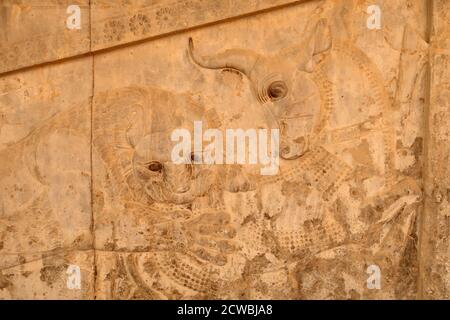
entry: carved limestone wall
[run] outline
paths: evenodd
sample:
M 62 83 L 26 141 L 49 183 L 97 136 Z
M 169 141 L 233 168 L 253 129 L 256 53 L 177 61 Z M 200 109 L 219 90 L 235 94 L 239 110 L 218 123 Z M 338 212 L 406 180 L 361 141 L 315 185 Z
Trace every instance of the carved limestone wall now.
M 320 0 L 316 1 L 262 0 L 55 1 L 4 0 L 0 7 L 0 299 L 395 299 L 448 299 L 450 282 L 449 245 L 450 179 L 449 60 L 450 6 L 446 0 Z M 206 163 L 210 140 L 204 138 L 202 151 L 195 144 L 182 164 L 174 163 L 172 133 L 179 128 L 196 137 L 198 120 L 204 132 L 216 132 L 215 142 L 230 129 L 279 131 L 279 161 L 275 175 L 261 175 L 262 163 Z M 67 20 L 79 8 L 78 17 Z M 250 135 L 245 146 L 252 148 Z M 67 28 L 78 21 L 78 28 Z

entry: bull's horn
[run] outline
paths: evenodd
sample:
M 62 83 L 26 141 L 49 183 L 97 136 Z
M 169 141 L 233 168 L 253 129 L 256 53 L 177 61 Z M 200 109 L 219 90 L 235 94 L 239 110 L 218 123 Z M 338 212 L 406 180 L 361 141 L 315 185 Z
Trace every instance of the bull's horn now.
M 204 68 L 213 69 L 233 69 L 238 71 L 248 76 L 258 60 L 259 55 L 253 51 L 241 49 L 229 49 L 215 55 L 211 56 L 196 56 L 194 53 L 194 47 L 192 38 L 189 38 L 189 53 L 193 61 L 198 65 Z

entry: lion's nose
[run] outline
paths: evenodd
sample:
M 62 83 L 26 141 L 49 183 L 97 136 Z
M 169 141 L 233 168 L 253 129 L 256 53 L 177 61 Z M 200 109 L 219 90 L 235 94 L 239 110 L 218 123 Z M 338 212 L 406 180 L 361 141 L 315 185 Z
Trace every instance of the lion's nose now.
M 188 184 L 183 185 L 175 186 L 174 192 L 179 193 L 184 193 L 188 191 L 190 189 Z
M 306 152 L 308 147 L 307 144 L 307 139 L 304 137 L 298 137 L 300 138 L 292 139 L 285 139 L 281 141 L 280 148 L 280 155 L 282 159 L 289 160 L 295 159 L 301 156 Z

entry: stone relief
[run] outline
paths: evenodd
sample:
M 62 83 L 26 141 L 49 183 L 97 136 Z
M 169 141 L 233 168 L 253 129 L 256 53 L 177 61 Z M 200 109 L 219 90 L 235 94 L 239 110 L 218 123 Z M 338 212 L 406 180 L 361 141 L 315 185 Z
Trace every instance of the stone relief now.
M 64 288 L 67 266 L 82 265 L 82 289 L 79 298 L 98 299 L 407 299 L 419 297 L 418 289 L 423 285 L 419 276 L 422 214 L 428 195 L 424 186 L 425 128 L 429 42 L 426 35 L 426 15 L 420 12 L 427 1 L 409 7 L 402 1 L 383 2 L 384 24 L 391 26 L 373 36 L 365 27 L 367 1 L 301 1 L 297 4 L 230 22 L 101 53 L 84 62 L 86 70 L 92 66 L 93 87 L 81 91 L 84 99 L 49 116 L 39 118 L 23 136 L 9 141 L 0 135 L 1 187 L 0 245 L 0 298 L 48 294 L 58 298 L 72 297 L 74 291 Z M 278 175 L 260 175 L 256 164 L 197 164 L 196 158 L 203 155 L 192 151 L 186 164 L 173 164 L 171 132 L 182 127 L 194 134 L 194 121 L 202 121 L 205 130 L 211 128 L 224 131 L 231 126 L 280 130 L 280 155 Z M 139 11 L 94 25 L 94 34 L 103 30 L 102 36 L 92 40 L 94 45 L 121 44 L 146 35 L 157 25 L 168 31 L 179 6 L 196 7 L 202 1 L 184 1 L 156 10 L 156 20 Z M 5 79 L 6 98 L 0 98 L 0 120 L 11 118 L 12 74 Z M 369 266 L 375 265 L 381 270 L 381 289 L 370 289 L 367 284 Z M 28 276 L 34 282 L 47 284 L 24 289 Z M 245 28 L 254 35 L 233 35 L 240 28 Z M 211 8 L 211 15 L 220 15 L 223 7 Z M 449 294 L 444 282 L 440 297 Z M 271 44 L 261 40 L 276 38 Z M 223 41 L 213 38 L 223 34 Z M 175 53 L 162 55 L 168 49 Z

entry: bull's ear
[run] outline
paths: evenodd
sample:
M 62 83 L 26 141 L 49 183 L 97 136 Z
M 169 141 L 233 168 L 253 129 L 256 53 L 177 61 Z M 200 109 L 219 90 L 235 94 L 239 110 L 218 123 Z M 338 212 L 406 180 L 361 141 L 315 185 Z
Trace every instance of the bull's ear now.
M 317 55 L 318 54 L 323 53 L 331 49 L 332 40 L 331 39 L 331 34 L 329 26 L 326 20 L 325 19 L 321 19 L 318 23 L 316 27 L 314 39 L 314 48 L 313 55 Z
M 306 36 L 304 41 L 294 46 L 286 48 L 280 51 L 279 56 L 280 60 L 287 61 L 289 65 L 295 64 L 298 69 L 307 72 L 313 72 L 316 64 L 320 61 L 324 54 L 330 50 L 332 46 L 332 39 L 329 25 L 326 19 L 314 20 L 314 23 L 308 25 L 305 31 Z
M 330 29 L 328 24 L 325 19 L 320 19 L 316 25 L 311 35 L 308 39 L 305 46 L 307 55 L 299 67 L 305 71 L 310 72 L 314 70 L 316 64 L 320 59 L 320 57 L 331 49 L 332 45 L 332 41 Z

